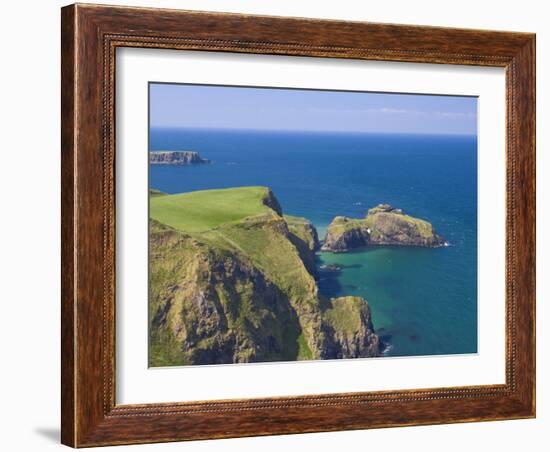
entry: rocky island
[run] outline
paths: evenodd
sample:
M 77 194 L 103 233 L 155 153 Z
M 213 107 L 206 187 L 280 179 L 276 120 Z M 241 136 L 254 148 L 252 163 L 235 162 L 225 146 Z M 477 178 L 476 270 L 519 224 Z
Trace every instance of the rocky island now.
M 178 165 L 183 165 L 202 164 L 211 163 L 211 160 L 201 157 L 198 152 L 192 151 L 149 151 L 149 164 Z
M 325 240 L 322 247 L 323 251 L 342 252 L 368 246 L 392 245 L 401 246 L 436 247 L 444 246 L 448 243 L 435 232 L 433 226 L 428 221 L 407 215 L 401 209 L 395 208 L 387 204 L 381 204 L 373 208 L 369 209 L 366 217 L 362 219 L 351 218 L 342 216 L 336 216 L 328 227 Z
M 150 199 L 150 274 L 149 329 L 150 339 L 149 366 L 259 362 L 269 361 L 368 357 L 380 355 L 380 342 L 372 323 L 370 307 L 363 298 L 346 296 L 329 299 L 320 294 L 315 277 L 315 252 L 320 246 L 314 226 L 306 219 L 283 215 L 281 207 L 271 190 L 265 187 L 242 187 L 231 189 L 199 191 L 174 195 L 166 195 L 157 191 Z

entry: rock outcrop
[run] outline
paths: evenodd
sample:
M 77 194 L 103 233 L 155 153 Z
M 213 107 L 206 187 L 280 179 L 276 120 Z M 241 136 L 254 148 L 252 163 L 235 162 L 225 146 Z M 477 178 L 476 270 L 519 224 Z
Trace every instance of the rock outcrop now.
M 379 340 L 374 331 L 367 301 L 358 297 L 325 298 L 319 293 L 315 278 L 315 251 L 320 246 L 313 224 L 302 218 L 284 217 L 274 195 L 269 190 L 267 198 L 273 207 L 264 213 L 229 222 L 199 233 L 189 233 L 152 220 L 150 227 L 150 366 L 257 362 L 305 359 L 324 359 L 378 356 L 380 352 Z M 264 204 L 266 196 L 259 196 Z
M 318 276 L 315 253 L 320 247 L 320 243 L 318 237 L 317 230 L 311 222 L 305 218 L 290 216 L 284 216 L 289 230 L 289 239 L 294 245 L 298 251 L 301 258 L 306 268 L 313 277 L 317 278 Z
M 279 215 L 282 216 L 283 212 L 281 207 L 277 199 L 273 193 L 271 189 L 267 188 L 266 192 L 262 198 L 262 204 L 267 207 L 271 208 L 274 211 Z
M 203 164 L 210 163 L 210 160 L 200 156 L 198 152 L 192 151 L 149 151 L 149 163 L 157 165 L 182 165 Z
M 395 208 L 387 204 L 381 204 L 369 210 L 365 219 L 358 219 L 340 216 L 335 217 L 327 229 L 327 234 L 322 249 L 326 251 L 341 252 L 368 246 L 392 245 L 400 246 L 435 247 L 446 245 L 446 241 L 434 231 L 433 226 L 427 221 L 407 215 L 401 209 Z
M 363 298 L 359 297 L 346 296 L 333 299 L 330 302 L 330 306 L 324 313 L 324 327 L 330 330 L 327 335 L 331 340 L 325 352 L 331 356 L 337 358 L 355 358 L 377 356 L 380 350 L 380 342 L 378 337 L 375 333 L 371 317 L 370 308 Z

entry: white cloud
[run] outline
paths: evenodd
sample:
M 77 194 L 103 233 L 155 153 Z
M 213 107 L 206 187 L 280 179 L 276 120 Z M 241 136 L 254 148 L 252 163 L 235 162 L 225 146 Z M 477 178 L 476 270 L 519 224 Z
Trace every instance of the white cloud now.
M 432 116 L 450 118 L 476 118 L 477 114 L 474 112 L 456 112 L 434 111 L 425 111 L 409 109 L 404 109 L 385 107 L 379 108 L 353 109 L 336 109 L 314 108 L 309 108 L 308 110 L 313 113 L 334 114 L 386 114 L 409 115 L 429 117 Z

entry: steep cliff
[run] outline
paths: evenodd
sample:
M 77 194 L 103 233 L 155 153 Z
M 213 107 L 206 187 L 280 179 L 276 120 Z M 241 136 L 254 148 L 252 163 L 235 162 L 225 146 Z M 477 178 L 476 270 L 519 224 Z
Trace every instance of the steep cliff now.
M 190 236 L 170 229 L 152 221 L 150 245 L 151 249 L 150 337 L 151 341 L 150 366 L 228 363 L 292 359 L 298 355 L 299 322 L 286 294 L 263 274 L 252 262 L 240 253 L 202 243 Z
M 319 247 L 315 229 L 307 220 L 282 216 L 280 207 L 271 191 L 264 187 L 244 187 L 236 189 L 207 191 L 151 198 L 150 253 L 150 366 L 226 363 L 375 356 L 379 353 L 378 337 L 374 334 L 368 304 L 361 298 L 346 297 L 328 301 L 320 296 L 314 277 L 314 252 Z M 181 216 L 177 206 L 185 206 L 188 212 L 205 205 L 209 207 L 208 214 L 198 221 L 193 215 Z M 234 201 L 242 217 L 235 218 Z
M 352 358 L 376 356 L 379 353 L 380 345 L 378 336 L 374 333 L 374 329 L 371 318 L 370 308 L 363 298 L 347 296 L 348 297 L 341 297 L 330 300 L 330 304 L 323 314 L 325 328 L 330 330 L 326 336 L 330 338 L 325 353 L 333 358 Z
M 305 218 L 286 215 L 284 218 L 286 221 L 290 233 L 289 238 L 296 248 L 306 268 L 313 277 L 317 278 L 318 274 L 316 266 L 316 260 L 315 253 L 320 247 L 320 245 L 317 232 L 313 224 Z
M 341 252 L 367 246 L 391 245 L 402 246 L 435 247 L 444 246 L 447 242 L 436 233 L 432 225 L 428 221 L 407 215 L 400 209 L 395 208 L 387 204 L 381 204 L 369 210 L 365 219 L 357 219 L 340 216 L 335 217 L 327 229 L 327 234 L 322 249 L 328 251 Z
M 210 163 L 210 160 L 200 156 L 198 152 L 192 151 L 151 151 L 149 154 L 149 163 L 152 164 L 175 165 L 184 165 L 199 164 Z

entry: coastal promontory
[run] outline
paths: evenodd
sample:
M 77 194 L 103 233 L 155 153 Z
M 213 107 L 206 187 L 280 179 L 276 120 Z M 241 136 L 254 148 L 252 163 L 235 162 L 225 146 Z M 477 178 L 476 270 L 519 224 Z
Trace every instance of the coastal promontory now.
M 336 216 L 328 227 L 325 240 L 322 247 L 323 251 L 343 252 L 363 247 L 370 246 L 392 245 L 399 246 L 437 247 L 446 245 L 446 240 L 436 233 L 431 223 L 425 220 L 413 217 L 404 213 L 403 210 L 387 204 L 381 204 L 373 208 L 369 209 L 366 217 L 361 219 L 341 216 Z
M 199 153 L 194 151 L 149 151 L 149 163 L 159 165 L 185 165 L 202 164 L 211 163 L 211 160 L 201 157 Z
M 233 363 L 367 357 L 380 355 L 380 343 L 374 329 L 368 302 L 360 297 L 327 298 L 320 293 L 315 276 L 315 253 L 319 244 L 314 226 L 307 219 L 283 215 L 281 205 L 268 187 L 239 187 L 230 189 L 208 190 L 171 195 L 158 193 L 150 198 L 150 298 L 149 302 L 150 336 L 149 365 L 156 366 Z

